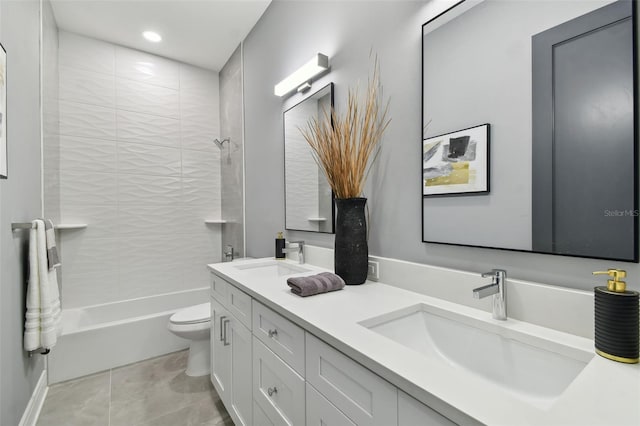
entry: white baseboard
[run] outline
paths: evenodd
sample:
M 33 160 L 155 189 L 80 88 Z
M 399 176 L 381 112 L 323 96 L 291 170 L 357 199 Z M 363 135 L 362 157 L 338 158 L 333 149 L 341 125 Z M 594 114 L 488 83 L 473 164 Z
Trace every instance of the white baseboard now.
M 18 426 L 35 426 L 36 424 L 46 396 L 48 391 L 47 380 L 47 369 L 43 370 L 36 386 L 23 414 Z

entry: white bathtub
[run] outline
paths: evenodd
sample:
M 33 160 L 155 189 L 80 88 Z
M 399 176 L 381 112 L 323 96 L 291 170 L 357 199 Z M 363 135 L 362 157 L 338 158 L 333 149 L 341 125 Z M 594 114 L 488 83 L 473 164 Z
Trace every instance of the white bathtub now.
M 48 357 L 48 380 L 51 384 L 75 378 L 187 348 L 189 342 L 172 334 L 167 328 L 169 317 L 177 310 L 185 307 L 207 302 L 209 297 L 209 287 L 117 302 L 71 309 L 62 309 L 62 333 Z

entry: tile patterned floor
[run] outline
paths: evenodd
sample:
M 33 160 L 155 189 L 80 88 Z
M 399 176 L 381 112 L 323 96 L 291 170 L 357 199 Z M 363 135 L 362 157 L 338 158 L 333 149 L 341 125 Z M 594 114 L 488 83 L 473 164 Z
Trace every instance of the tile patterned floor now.
M 194 378 L 184 375 L 188 352 L 182 351 L 59 384 L 50 387 L 38 421 L 37 426 L 233 426 L 233 423 L 211 383 L 208 376 Z

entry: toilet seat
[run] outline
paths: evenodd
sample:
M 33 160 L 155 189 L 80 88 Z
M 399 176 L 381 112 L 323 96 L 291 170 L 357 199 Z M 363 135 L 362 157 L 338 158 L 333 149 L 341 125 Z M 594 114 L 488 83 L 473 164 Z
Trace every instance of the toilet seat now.
M 173 314 L 170 318 L 170 322 L 177 325 L 196 324 L 209 322 L 211 313 L 210 309 L 211 309 L 209 302 L 203 304 L 192 306 L 181 310 Z

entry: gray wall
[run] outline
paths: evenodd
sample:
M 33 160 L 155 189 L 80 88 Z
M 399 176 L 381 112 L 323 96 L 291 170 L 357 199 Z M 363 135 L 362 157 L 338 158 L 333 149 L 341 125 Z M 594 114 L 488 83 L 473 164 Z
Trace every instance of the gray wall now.
M 8 154 L 8 180 L 0 180 L 0 424 L 9 426 L 18 424 L 44 366 L 43 357 L 39 356 L 28 358 L 22 347 L 25 301 L 28 234 L 24 232 L 12 234 L 10 224 L 15 221 L 29 221 L 41 215 L 40 120 L 39 46 L 40 28 L 39 0 L 23 0 L 19 1 L 4 1 L 0 3 L 0 40 L 7 51 L 8 65 L 7 121 Z
M 222 246 L 231 245 L 234 250 L 234 257 L 244 257 L 244 231 L 243 192 L 243 154 L 244 156 L 242 117 L 242 47 L 238 46 L 219 74 L 220 110 L 220 139 L 230 137 L 230 144 L 225 144 L 221 157 L 221 200 L 222 218 L 229 222 L 222 225 Z
M 636 264 L 421 243 L 420 155 L 421 149 L 421 25 L 432 17 L 428 2 L 356 2 L 285 2 L 275 0 L 246 39 L 244 46 L 247 242 L 247 255 L 256 257 L 273 256 L 275 233 L 284 228 L 284 201 L 282 111 L 301 100 L 297 93 L 284 101 L 273 95 L 273 86 L 308 60 L 316 52 L 326 53 L 331 59 L 331 72 L 313 84 L 318 89 L 332 80 L 335 84 L 335 99 L 338 110 L 344 105 L 348 86 L 360 81 L 363 88 L 370 68 L 369 52 L 372 48 L 379 56 L 384 94 L 391 99 L 390 114 L 393 120 L 386 133 L 383 151 L 366 191 L 371 212 L 370 229 L 370 253 L 374 255 L 479 272 L 498 267 L 506 268 L 511 277 L 576 288 L 591 289 L 597 281 L 591 277 L 591 271 L 612 267 L 628 269 L 630 288 L 640 289 L 640 267 Z M 308 243 L 326 247 L 333 247 L 333 236 L 301 232 L 287 232 L 287 239 L 304 239 Z

